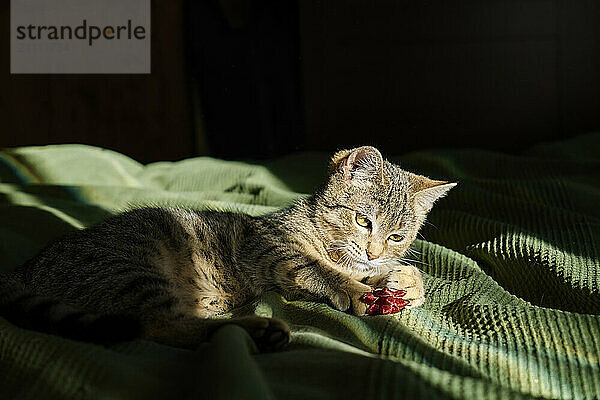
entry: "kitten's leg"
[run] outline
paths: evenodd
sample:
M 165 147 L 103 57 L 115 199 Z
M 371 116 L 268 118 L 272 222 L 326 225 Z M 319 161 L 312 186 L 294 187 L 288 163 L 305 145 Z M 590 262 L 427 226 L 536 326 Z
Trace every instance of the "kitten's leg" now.
M 367 283 L 375 287 L 387 287 L 394 290 L 404 290 L 408 293 L 403 297 L 411 302 L 406 308 L 414 308 L 418 307 L 424 303 L 425 299 L 423 282 L 421 273 L 416 267 L 408 265 L 404 265 L 396 267 L 387 274 L 373 277 L 370 277 L 367 281 Z
M 283 258 L 278 266 L 274 277 L 278 288 L 287 298 L 295 299 L 321 300 L 327 298 L 335 308 L 341 311 L 351 310 L 356 315 L 365 315 L 367 305 L 358 300 L 365 293 L 371 291 L 371 287 L 322 264 L 318 261 L 299 258 Z
M 289 343 L 289 327 L 285 322 L 277 319 L 252 316 L 227 319 L 204 319 L 196 317 L 190 317 L 172 318 L 172 316 L 166 316 L 163 318 L 157 317 L 151 322 L 144 323 L 144 338 L 156 342 L 176 347 L 191 348 L 196 348 L 203 342 L 207 341 L 211 334 L 220 327 L 227 324 L 239 325 L 247 331 L 256 343 L 261 352 L 277 351 L 282 349 Z

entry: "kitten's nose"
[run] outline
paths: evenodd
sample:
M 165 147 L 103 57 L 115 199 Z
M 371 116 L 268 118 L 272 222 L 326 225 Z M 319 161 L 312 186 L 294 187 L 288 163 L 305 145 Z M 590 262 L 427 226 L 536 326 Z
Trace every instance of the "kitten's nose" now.
M 367 243 L 366 252 L 367 256 L 369 260 L 373 260 L 379 258 L 384 250 L 384 246 L 381 244 L 377 242 L 371 242 Z

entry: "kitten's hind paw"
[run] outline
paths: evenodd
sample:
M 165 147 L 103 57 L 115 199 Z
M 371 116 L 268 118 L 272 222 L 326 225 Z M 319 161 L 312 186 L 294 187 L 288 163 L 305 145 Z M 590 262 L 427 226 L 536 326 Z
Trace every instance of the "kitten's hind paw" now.
M 271 352 L 283 350 L 288 345 L 290 337 L 290 331 L 288 326 L 284 321 L 273 318 L 267 318 L 256 316 L 249 316 L 236 319 L 231 321 L 244 328 L 251 336 L 261 352 Z

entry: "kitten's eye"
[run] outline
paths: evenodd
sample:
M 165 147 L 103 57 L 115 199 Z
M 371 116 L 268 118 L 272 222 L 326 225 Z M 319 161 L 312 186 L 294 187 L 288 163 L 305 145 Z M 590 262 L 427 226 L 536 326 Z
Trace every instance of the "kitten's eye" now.
M 389 240 L 396 242 L 399 242 L 403 240 L 405 238 L 401 235 L 397 234 L 393 234 L 389 236 L 388 239 Z
M 371 226 L 371 221 L 363 215 L 359 213 L 357 213 L 355 218 L 358 225 L 363 227 L 370 228 Z

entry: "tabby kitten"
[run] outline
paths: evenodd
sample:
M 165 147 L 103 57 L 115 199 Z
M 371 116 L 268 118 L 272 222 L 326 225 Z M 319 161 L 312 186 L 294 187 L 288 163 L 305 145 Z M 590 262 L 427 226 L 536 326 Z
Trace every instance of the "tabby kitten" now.
M 265 291 L 274 290 L 291 299 L 326 301 L 339 310 L 363 316 L 367 306 L 358 300 L 362 294 L 382 286 L 406 290 L 412 308 L 424 303 L 424 287 L 419 269 L 401 262 L 435 201 L 455 185 L 410 173 L 383 159 L 379 151 L 370 146 L 338 152 L 332 159 L 325 184 L 313 195 L 285 209 L 259 217 L 226 212 L 185 210 L 168 208 L 142 208 L 118 215 L 90 228 L 74 232 L 51 244 L 32 259 L 2 279 L 0 287 L 0 314 L 20 326 L 78 339 L 102 342 L 131 339 L 136 336 L 172 346 L 193 348 L 206 339 L 215 328 L 226 323 L 238 324 L 248 331 L 263 351 L 282 349 L 289 341 L 289 329 L 283 321 L 255 316 L 222 320 L 214 317 L 251 301 Z

